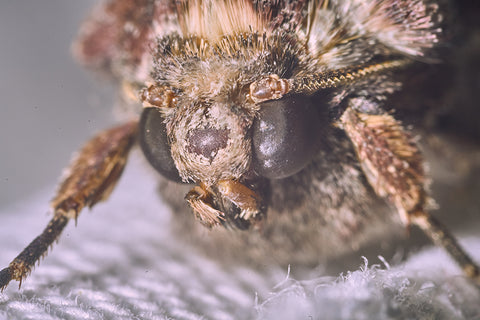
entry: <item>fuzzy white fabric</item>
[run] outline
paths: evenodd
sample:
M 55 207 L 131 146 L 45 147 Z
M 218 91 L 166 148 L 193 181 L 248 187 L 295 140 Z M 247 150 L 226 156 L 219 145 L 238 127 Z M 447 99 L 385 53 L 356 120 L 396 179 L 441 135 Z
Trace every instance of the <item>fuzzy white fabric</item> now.
M 133 161 L 109 201 L 99 205 L 91 212 L 82 212 L 76 228 L 72 222 L 48 256 L 23 284 L 20 291 L 14 281 L 0 296 L 0 319 L 424 319 L 480 319 L 480 292 L 465 279 L 458 268 L 441 249 L 430 247 L 412 256 L 403 264 L 392 266 L 382 259 L 371 261 L 358 257 L 359 269 L 332 277 L 311 273 L 302 281 L 292 279 L 287 270 L 275 268 L 263 273 L 243 267 L 227 268 L 196 253 L 194 249 L 182 246 L 169 230 L 169 209 L 162 204 L 156 193 L 155 180 L 150 173 Z M 45 213 L 50 195 L 42 194 L 11 207 L 0 209 L 0 267 L 5 267 L 14 256 L 45 227 L 49 217 Z M 476 260 L 480 260 L 480 236 L 460 239 Z

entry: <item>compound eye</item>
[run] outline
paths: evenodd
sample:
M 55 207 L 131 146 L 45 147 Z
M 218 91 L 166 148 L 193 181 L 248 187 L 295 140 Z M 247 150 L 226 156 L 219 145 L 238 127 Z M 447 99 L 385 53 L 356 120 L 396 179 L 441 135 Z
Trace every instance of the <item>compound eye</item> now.
M 170 180 L 177 182 L 182 182 L 172 157 L 170 145 L 168 141 L 166 128 L 163 117 L 158 108 L 152 107 L 148 108 L 144 108 L 141 117 L 139 127 L 139 141 L 142 150 L 150 164 L 161 174 Z
M 258 174 L 267 178 L 275 179 L 288 177 L 302 170 L 312 159 L 315 154 L 318 150 L 318 144 L 320 129 L 320 118 L 319 113 L 313 105 L 309 98 L 304 96 L 290 96 L 278 100 L 274 100 L 265 102 L 260 105 L 261 109 L 253 125 L 253 163 L 255 170 Z

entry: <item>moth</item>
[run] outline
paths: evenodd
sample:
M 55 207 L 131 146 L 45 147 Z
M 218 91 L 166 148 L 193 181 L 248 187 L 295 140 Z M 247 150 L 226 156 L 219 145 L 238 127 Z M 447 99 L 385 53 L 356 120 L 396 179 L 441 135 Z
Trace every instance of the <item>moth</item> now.
M 205 245 L 208 250 L 234 257 L 242 256 L 260 264 L 264 261 L 311 264 L 346 253 L 389 234 L 394 229 L 416 225 L 438 245 L 444 247 L 472 281 L 480 284 L 480 269 L 443 225 L 431 214 L 432 202 L 425 162 L 412 132 L 397 119 L 389 107 L 389 97 L 402 88 L 394 74 L 432 60 L 430 54 L 441 38 L 440 11 L 437 3 L 426 0 L 318 0 L 314 1 L 262 0 L 203 0 L 181 1 L 139 0 L 108 0 L 99 4 L 82 27 L 75 48 L 76 57 L 88 67 L 103 70 L 119 83 L 125 102 L 134 106 L 137 116 L 126 122 L 95 135 L 75 156 L 51 203 L 53 216 L 46 228 L 0 274 L 0 286 L 3 290 L 11 280 L 23 281 L 72 218 L 76 221 L 82 210 L 108 198 L 125 167 L 130 149 L 138 144 L 149 163 L 159 174 L 164 197 L 178 216 L 179 225 L 186 235 Z M 207 238 L 201 235 L 200 227 L 213 229 Z

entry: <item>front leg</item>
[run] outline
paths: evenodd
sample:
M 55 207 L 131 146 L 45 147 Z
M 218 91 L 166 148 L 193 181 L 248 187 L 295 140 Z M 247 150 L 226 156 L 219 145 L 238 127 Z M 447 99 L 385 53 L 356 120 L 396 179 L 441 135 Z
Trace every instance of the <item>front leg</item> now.
M 341 117 L 339 126 L 344 129 L 354 146 L 363 171 L 376 194 L 385 199 L 395 207 L 405 225 L 416 224 L 436 245 L 444 247 L 447 251 L 463 270 L 465 274 L 471 278 L 480 286 L 480 268 L 460 246 L 456 240 L 442 224 L 429 213 L 427 209 L 429 200 L 427 190 L 428 183 L 424 170 L 424 160 L 413 138 L 393 116 L 380 110 L 375 114 L 369 114 L 358 111 L 362 104 L 370 104 L 365 99 L 359 98 L 351 101 L 355 107 L 349 106 Z
M 423 158 L 411 135 L 388 113 L 369 114 L 360 112 L 349 106 L 340 118 L 341 126 L 345 131 L 353 144 L 363 171 L 372 187 L 379 196 L 386 198 L 397 210 L 402 220 L 407 226 L 410 222 L 411 214 L 418 211 L 423 211 L 428 199 L 426 189 L 427 183 L 425 174 Z
M 258 226 L 266 211 L 266 206 L 260 194 L 263 190 L 263 196 L 266 196 L 265 192 L 266 188 L 263 182 L 259 181 L 248 186 L 235 180 L 222 180 L 210 187 L 202 183 L 192 188 L 185 198 L 190 205 L 196 218 L 207 228 L 211 228 L 222 225 L 225 227 L 234 227 L 240 229 L 247 229 L 254 226 Z
M 8 284 L 12 280 L 22 281 L 31 271 L 36 262 L 47 253 L 48 249 L 59 236 L 71 218 L 76 220 L 81 210 L 85 207 L 91 207 L 98 202 L 107 198 L 113 189 L 123 170 L 130 150 L 136 139 L 138 122 L 132 121 L 120 126 L 101 132 L 89 141 L 85 145 L 74 159 L 66 173 L 52 202 L 51 207 L 54 215 L 43 232 L 30 243 L 7 267 L 0 271 L 0 287 L 2 291 Z

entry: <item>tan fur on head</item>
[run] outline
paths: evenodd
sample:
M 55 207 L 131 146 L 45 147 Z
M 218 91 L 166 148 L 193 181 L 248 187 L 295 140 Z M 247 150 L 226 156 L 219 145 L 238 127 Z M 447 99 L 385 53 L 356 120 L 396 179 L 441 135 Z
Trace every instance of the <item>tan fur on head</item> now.
M 229 0 L 225 1 L 213 0 L 195 0 L 193 1 L 182 1 L 179 8 L 179 18 L 181 22 L 181 28 L 184 36 L 193 35 L 206 39 L 212 42 L 218 41 L 222 36 L 255 31 L 261 32 L 266 31 L 266 21 L 253 7 L 251 2 L 246 0 L 235 1 Z

